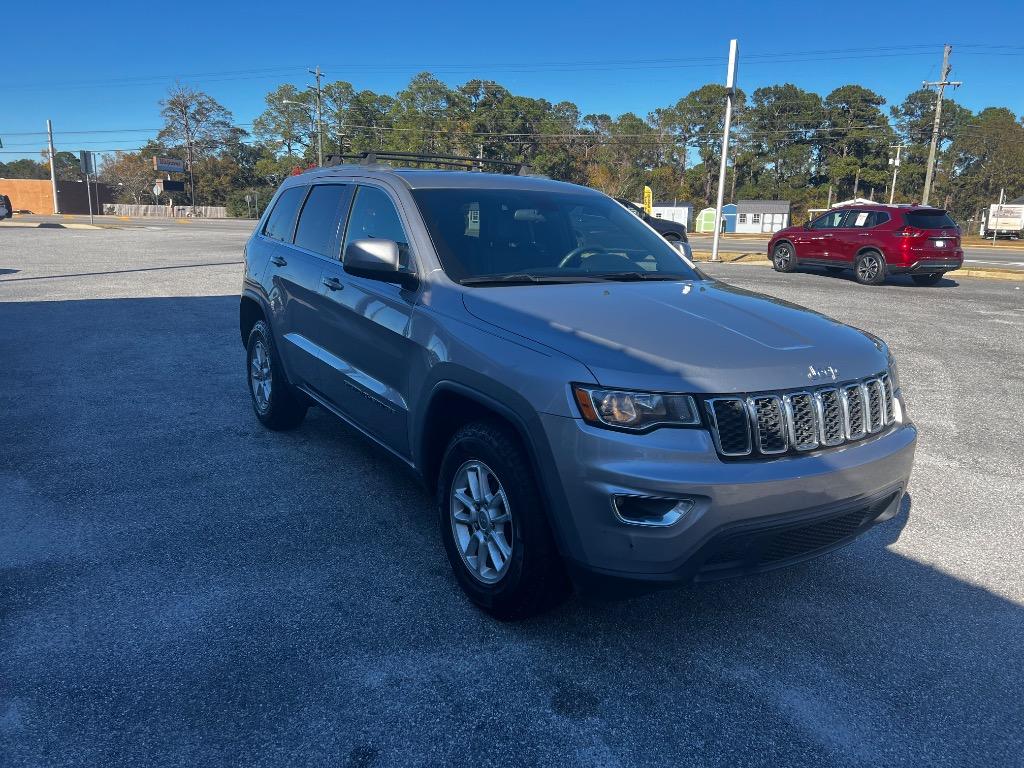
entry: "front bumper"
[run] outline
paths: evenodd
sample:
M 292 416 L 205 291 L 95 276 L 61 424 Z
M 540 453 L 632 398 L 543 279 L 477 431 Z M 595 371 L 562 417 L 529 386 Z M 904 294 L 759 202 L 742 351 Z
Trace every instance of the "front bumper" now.
M 791 564 L 845 543 L 873 524 L 896 515 L 911 472 L 917 433 L 912 423 L 901 424 L 889 431 L 839 448 L 779 459 L 724 462 L 717 456 L 709 432 L 697 429 L 660 429 L 642 436 L 594 428 L 577 418 L 542 416 L 566 504 L 555 527 L 569 534 L 564 554 L 578 580 L 596 576 L 656 583 L 684 582 L 759 571 Z M 693 499 L 693 507 L 679 522 L 668 527 L 650 527 L 625 524 L 615 513 L 611 500 L 616 495 Z M 799 541 L 815 545 L 801 549 Z

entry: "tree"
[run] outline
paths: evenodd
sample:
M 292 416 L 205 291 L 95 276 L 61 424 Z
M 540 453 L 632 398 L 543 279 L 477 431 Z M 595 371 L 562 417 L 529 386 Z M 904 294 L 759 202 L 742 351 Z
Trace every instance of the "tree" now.
M 895 136 L 881 108 L 885 101 L 884 97 L 858 85 L 851 84 L 835 89 L 826 96 L 823 105 L 828 128 L 819 135 L 819 160 L 823 166 L 820 170 L 830 183 L 836 184 L 836 197 L 860 195 L 860 187 L 870 185 L 879 188 L 884 186 L 888 172 L 889 146 Z
M 765 183 L 759 185 L 774 197 L 787 196 L 792 189 L 808 186 L 815 171 L 815 151 L 819 143 L 821 130 L 826 127 L 827 119 L 821 97 L 790 84 L 760 88 L 754 91 L 750 106 L 740 115 L 741 142 L 751 150 L 755 159 L 755 178 L 750 180 L 756 184 L 763 173 Z
M 0 164 L 0 178 L 23 179 L 48 179 L 50 175 L 48 164 L 35 161 L 31 159 L 18 159 L 6 164 Z
M 293 84 L 283 84 L 265 96 L 267 107 L 254 121 L 253 128 L 255 136 L 266 144 L 271 150 L 289 157 L 298 157 L 314 145 L 316 129 L 315 108 L 315 97 L 308 91 L 299 91 Z
M 197 203 L 194 179 L 195 161 L 212 155 L 226 143 L 233 134 L 232 113 L 209 95 L 178 83 L 160 103 L 164 126 L 158 134 L 158 140 L 170 146 L 184 146 L 191 182 L 191 196 L 193 205 Z
M 919 200 L 923 190 L 929 146 L 933 129 L 935 110 L 935 92 L 925 89 L 919 89 L 907 95 L 901 104 L 892 106 L 890 111 L 897 137 L 905 146 L 901 154 L 901 164 L 897 180 L 897 190 L 903 194 L 903 199 Z M 944 155 L 953 137 L 972 117 L 971 111 L 961 106 L 951 99 L 944 99 L 939 132 L 938 155 L 939 172 L 934 182 L 936 190 L 945 193 L 948 177 Z M 898 193 L 896 200 L 901 199 Z
M 1004 189 L 1008 200 L 1024 194 L 1024 126 L 1009 109 L 991 107 L 984 110 L 961 126 L 954 135 L 947 156 L 947 169 L 949 176 L 947 187 L 954 211 L 962 218 L 971 217 L 978 210 L 998 201 L 999 192 Z
M 153 185 L 154 174 L 152 162 L 138 152 L 116 152 L 113 156 L 106 159 L 100 170 L 100 179 L 114 190 L 118 199 L 123 202 L 142 204 L 144 199 L 153 199 L 151 189 Z

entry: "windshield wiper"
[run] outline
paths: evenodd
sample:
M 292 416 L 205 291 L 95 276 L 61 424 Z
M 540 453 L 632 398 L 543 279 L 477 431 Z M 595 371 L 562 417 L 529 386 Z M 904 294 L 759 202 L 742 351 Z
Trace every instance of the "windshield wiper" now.
M 522 274 L 510 274 L 506 275 L 478 276 L 464 278 L 459 281 L 461 285 L 516 284 L 560 284 L 595 281 L 597 279 L 590 276 L 557 276 Z
M 676 282 L 690 279 L 680 275 L 671 275 L 663 273 L 649 272 L 632 272 L 617 272 L 601 273 L 593 276 L 597 279 L 612 281 L 639 281 L 643 280 L 666 281 L 671 281 Z

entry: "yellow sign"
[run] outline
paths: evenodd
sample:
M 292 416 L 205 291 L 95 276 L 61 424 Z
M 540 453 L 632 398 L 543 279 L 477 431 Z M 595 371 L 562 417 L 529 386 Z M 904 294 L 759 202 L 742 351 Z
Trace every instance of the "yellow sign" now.
M 643 210 L 649 215 L 651 215 L 653 206 L 653 192 L 651 188 L 646 185 L 643 190 Z

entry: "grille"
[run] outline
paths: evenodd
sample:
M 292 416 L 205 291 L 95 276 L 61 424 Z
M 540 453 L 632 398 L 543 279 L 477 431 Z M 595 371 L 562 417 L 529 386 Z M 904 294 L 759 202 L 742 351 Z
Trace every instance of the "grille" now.
M 864 417 L 864 404 L 863 391 L 859 385 L 851 385 L 843 388 L 842 392 L 846 414 L 846 431 L 848 439 L 852 440 L 860 438 L 867 432 Z
M 764 528 L 723 534 L 712 540 L 708 547 L 712 553 L 704 562 L 702 568 L 705 573 L 740 567 L 750 569 L 780 564 L 785 561 L 803 557 L 834 546 L 852 537 L 873 521 L 889 507 L 897 493 L 888 493 L 883 498 L 867 501 L 854 509 L 822 519 L 787 525 L 768 525 Z
M 788 440 L 783 411 L 782 401 L 780 397 L 772 395 L 764 397 L 755 397 L 750 400 L 751 413 L 756 423 L 754 433 L 757 437 L 759 451 L 764 454 L 776 454 L 785 452 L 788 447 Z
M 719 398 L 708 401 L 709 412 L 713 426 L 713 432 L 719 452 L 724 455 L 733 456 L 747 455 L 751 453 L 750 431 L 745 400 L 740 398 Z
M 705 403 L 716 447 L 720 455 L 731 458 L 771 456 L 838 446 L 879 432 L 895 423 L 892 383 L 888 375 L 884 374 L 870 379 L 806 391 L 779 393 L 761 393 L 708 398 Z

